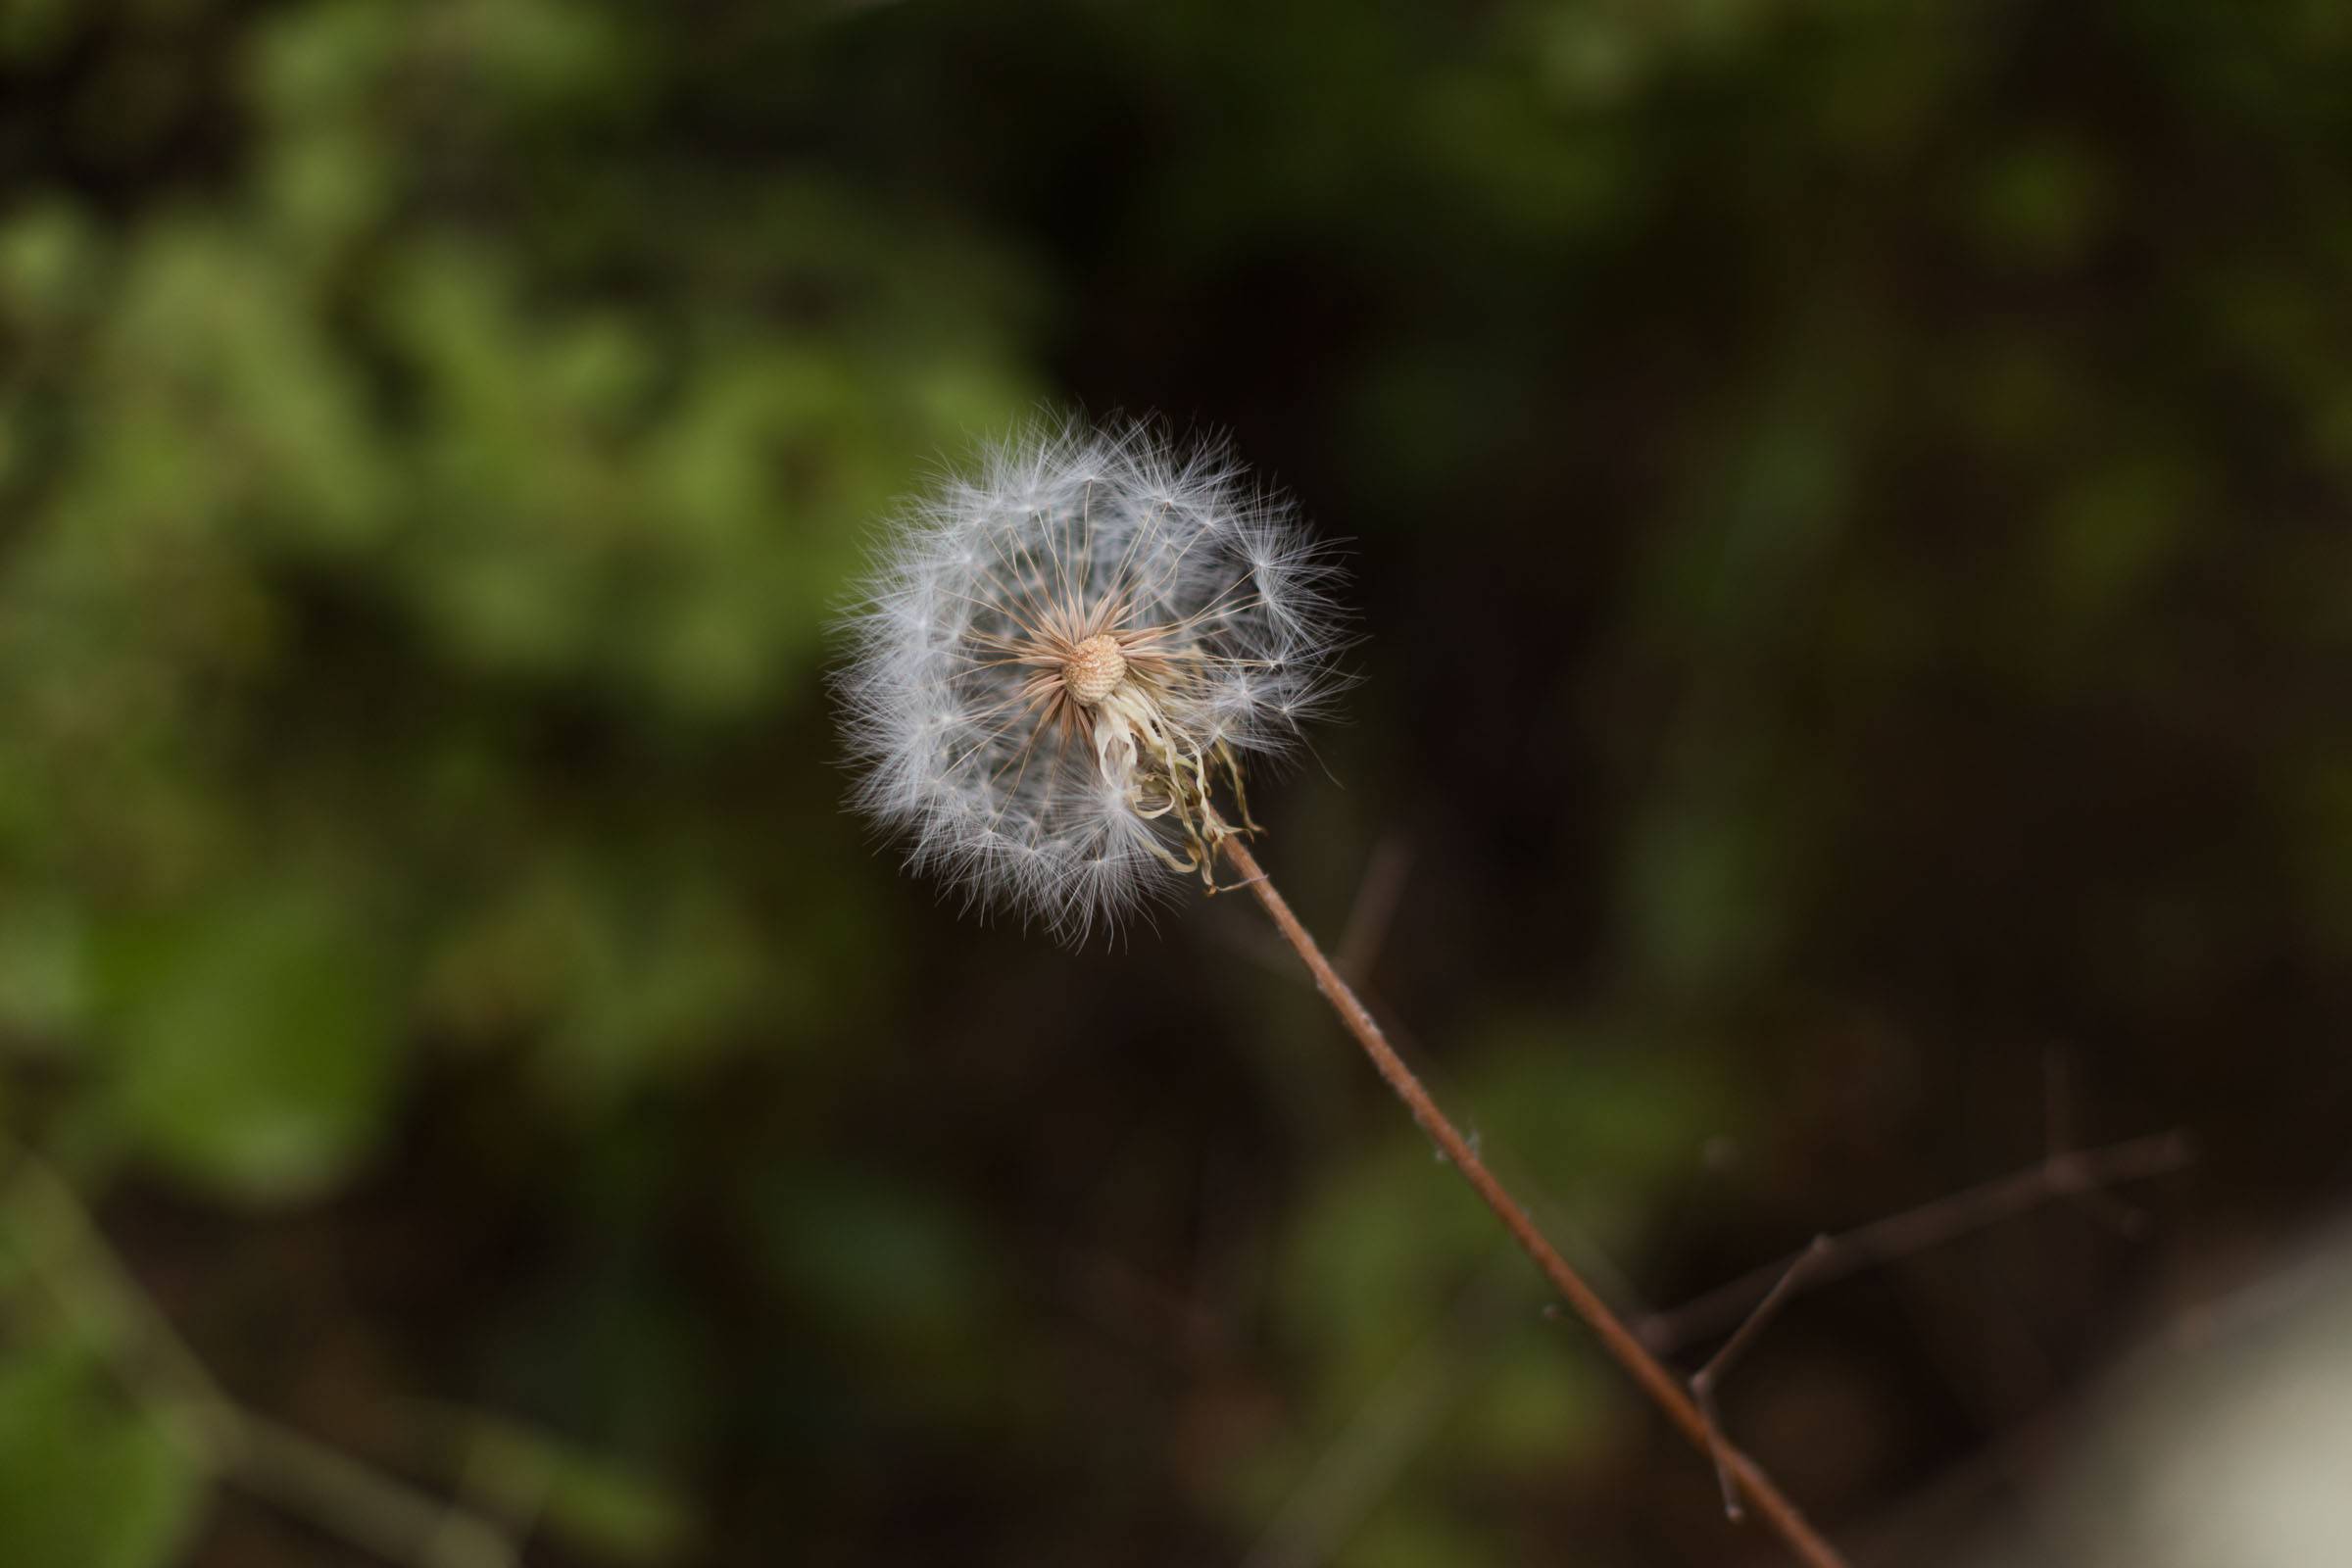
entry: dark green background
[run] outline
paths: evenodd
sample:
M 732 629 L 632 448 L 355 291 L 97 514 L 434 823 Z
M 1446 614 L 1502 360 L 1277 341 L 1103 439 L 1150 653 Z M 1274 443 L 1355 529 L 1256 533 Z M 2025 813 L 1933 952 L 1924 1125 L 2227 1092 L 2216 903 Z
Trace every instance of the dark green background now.
M 1775 1327 L 1725 1396 L 1733 1426 L 1840 1540 L 1915 1561 L 2032 1477 L 1987 1461 L 2137 1334 L 2232 1277 L 2347 1189 L 2352 857 L 2352 14 L 2333 4 L 1508 0 L 1473 5 L 879 4 L 12 0 L 0 5 L 0 1128 L 70 1175 L 143 1287 L 240 1400 L 440 1491 L 468 1453 L 519 1451 L 554 1476 L 528 1562 L 1204 1564 L 1317 1541 L 1365 1568 L 1739 1561 L 1706 1474 L 1541 1298 L 1239 900 L 1184 901 L 1104 952 L 965 922 L 841 809 L 824 630 L 889 500 L 1043 405 L 1218 427 L 1351 551 L 1363 682 L 1312 763 L 1260 788 L 1265 861 L 1334 941 L 1375 864 L 1403 874 L 1369 990 L 1500 1168 L 1628 1302 L 1670 1303 L 1799 1243 L 2035 1158 L 2056 1060 L 2083 1140 L 2186 1124 L 2206 1156 L 2131 1242 L 2063 1207 L 1819 1295 Z M 102 1330 L 35 1290 L 16 1250 L 0 1265 L 0 1560 L 250 1568 L 368 1560 L 198 1472 L 187 1441 L 104 1375 Z M 1370 1451 L 1348 1507 L 1318 1523 L 1319 1487 Z

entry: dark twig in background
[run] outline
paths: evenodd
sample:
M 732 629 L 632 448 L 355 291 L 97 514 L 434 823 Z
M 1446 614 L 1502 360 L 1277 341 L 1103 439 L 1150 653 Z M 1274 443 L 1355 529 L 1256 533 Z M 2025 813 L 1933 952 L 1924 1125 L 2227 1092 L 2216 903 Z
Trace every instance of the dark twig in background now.
M 2060 1199 L 2079 1199 L 2121 1183 L 2154 1178 L 2180 1170 L 2194 1161 L 2193 1144 L 2184 1131 L 2175 1130 L 2114 1144 L 2094 1151 L 2053 1152 L 2024 1169 L 1829 1238 L 1746 1273 L 1677 1307 L 1653 1314 L 1637 1325 L 1640 1340 L 1652 1353 L 1667 1354 L 1738 1327 L 1750 1310 L 1813 1253 L 1791 1294 L 1820 1287 L 1886 1261 L 1937 1246 Z
M 1797 1290 L 1804 1275 L 1819 1264 L 1832 1247 L 1828 1237 L 1818 1237 L 1800 1253 L 1742 1323 L 1690 1381 L 1691 1393 L 1709 1425 L 1710 1441 L 1716 1459 L 1726 1514 L 1737 1521 L 1742 1512 L 1737 1488 L 1722 1458 L 1724 1442 L 1721 1419 L 1714 1396 L 1715 1389 L 1734 1361 L 1751 1345 L 1771 1318 Z
M 1677 1308 L 1640 1320 L 1638 1331 L 1647 1339 L 1685 1319 L 1700 1325 L 1722 1316 L 1737 1323 L 1729 1339 L 1691 1380 L 1693 1398 L 1720 1433 L 1714 1396 L 1734 1363 L 1751 1348 L 1771 1319 L 1803 1292 L 1825 1281 L 1821 1269 L 1857 1238 L 1877 1238 L 1869 1257 L 1845 1257 L 1835 1277 L 1843 1278 L 1960 1235 L 1941 1219 L 1922 1225 L 1920 1216 L 1949 1213 L 1984 1195 L 2032 1185 L 2034 1196 L 1982 1221 L 1987 1226 L 2057 1198 L 2105 1192 L 2100 1186 L 2063 1194 L 2048 1187 L 2052 1159 L 2086 1164 L 2085 1179 L 2110 1182 L 2162 1175 L 2192 1162 L 2186 1137 L 2172 1133 L 2081 1152 L 2059 1152 L 2027 1171 L 1874 1222 L 1840 1238 L 1822 1235 L 1786 1260 L 1745 1274 Z M 1314 1465 L 1306 1482 L 1249 1560 L 1273 1568 L 1306 1568 L 1329 1559 L 1381 1489 L 1405 1462 L 1446 1403 L 1428 1384 L 1440 1335 L 1394 1375 Z M 1478 1320 L 1494 1329 L 1490 1302 L 1475 1315 L 1459 1311 L 1441 1337 L 1446 1345 L 1467 1345 Z M 2217 1313 L 2201 1312 L 2182 1318 L 2179 1337 L 2202 1341 Z M 1738 1516 L 1737 1492 L 1729 1472 L 1719 1472 L 1730 1512 Z M 1678 1346 L 1706 1337 L 1703 1328 L 1679 1329 Z M 1491 1279 L 1464 1299 L 1486 1302 Z M 2053 1115 L 2052 1128 L 2063 1129 L 2063 1115 Z M 1917 1247 L 1896 1245 L 1906 1237 Z
M 1373 850 L 1353 903 L 1333 955 L 1333 967 L 1351 984 L 1362 988 L 1396 914 L 1411 861 L 1411 853 L 1402 836 L 1393 833 L 1383 837 Z

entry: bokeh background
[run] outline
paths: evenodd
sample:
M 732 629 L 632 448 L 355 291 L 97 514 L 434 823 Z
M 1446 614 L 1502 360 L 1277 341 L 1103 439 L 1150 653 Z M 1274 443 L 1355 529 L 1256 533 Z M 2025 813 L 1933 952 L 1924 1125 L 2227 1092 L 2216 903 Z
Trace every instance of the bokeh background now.
M 2067 1448 L 2067 1413 L 2128 1348 L 2251 1287 L 2352 1188 L 2346 962 L 2352 956 L 2352 13 L 2333 4 L 1495 0 L 1469 6 L 249 0 L 8 0 L 0 9 L 0 1544 L 26 1568 L 543 1564 L 1651 1564 L 1772 1560 L 1716 1509 L 1712 1480 L 1565 1321 L 1333 1026 L 1246 900 L 1194 900 L 1090 953 L 961 918 L 848 815 L 824 682 L 828 624 L 890 500 L 1039 408 L 1144 412 L 1225 432 L 1350 553 L 1362 683 L 1312 763 L 1260 789 L 1266 860 L 1506 1174 L 1633 1310 L 1668 1306 L 1796 1246 L 2032 1162 L 2049 1146 L 2185 1127 L 2203 1152 L 2190 1174 L 2117 1194 L 2143 1222 L 2055 1204 L 1812 1295 L 1769 1330 L 1725 1390 L 1730 1424 L 1830 1531 L 1869 1558 L 1920 1561 L 2008 1518 Z M 465 1511 L 419 1536 L 416 1500 Z

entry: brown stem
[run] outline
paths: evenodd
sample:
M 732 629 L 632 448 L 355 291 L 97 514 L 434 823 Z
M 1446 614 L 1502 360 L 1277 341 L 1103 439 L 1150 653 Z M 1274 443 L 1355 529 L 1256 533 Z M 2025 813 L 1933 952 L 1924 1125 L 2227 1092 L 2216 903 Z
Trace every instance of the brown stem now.
M 1318 987 L 1389 1085 L 1558 1292 L 1680 1432 L 1703 1454 L 1717 1460 L 1745 1498 L 1797 1558 L 1817 1568 L 1842 1568 L 1843 1559 L 1811 1526 L 1755 1462 L 1718 1434 L 1682 1383 L 1647 1351 L 1614 1312 L 1555 1250 L 1487 1167 L 1392 1047 L 1374 1019 L 1307 933 L 1238 835 L 1222 841 L 1225 854 L 1313 976 Z

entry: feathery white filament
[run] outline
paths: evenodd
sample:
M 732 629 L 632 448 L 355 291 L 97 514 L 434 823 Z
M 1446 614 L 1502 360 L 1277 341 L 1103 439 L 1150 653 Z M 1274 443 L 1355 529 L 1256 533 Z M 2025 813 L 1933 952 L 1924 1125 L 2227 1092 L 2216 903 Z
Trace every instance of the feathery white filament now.
M 877 819 L 911 833 L 910 865 L 945 874 L 978 902 L 1039 917 L 1072 942 L 1204 863 L 1218 837 L 1234 829 L 1211 800 L 1212 785 L 1238 792 L 1242 760 L 1283 753 L 1342 682 L 1333 665 L 1340 617 L 1328 592 L 1334 568 L 1282 501 L 1255 490 L 1221 444 L 1179 453 L 1150 424 L 1100 432 L 1074 424 L 1031 430 L 987 451 L 977 478 L 951 480 L 893 520 L 849 625 L 852 655 L 838 678 L 853 753 L 865 769 L 857 800 Z

